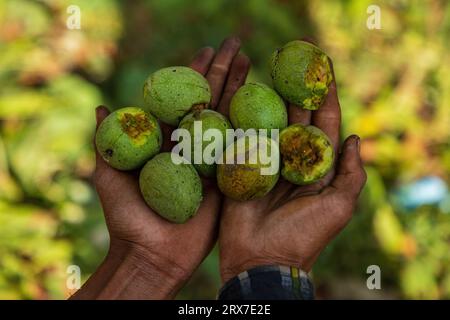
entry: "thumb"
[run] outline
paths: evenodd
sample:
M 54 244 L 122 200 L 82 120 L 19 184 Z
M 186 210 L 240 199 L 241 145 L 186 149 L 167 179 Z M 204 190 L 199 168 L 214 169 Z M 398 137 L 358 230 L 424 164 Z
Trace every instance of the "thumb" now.
M 356 200 L 366 181 L 366 176 L 360 156 L 360 137 L 353 135 L 348 137 L 344 143 L 340 156 L 338 160 L 337 173 L 331 185 L 340 192 L 346 193 L 352 200 Z
M 102 176 L 104 171 L 108 170 L 109 166 L 107 164 L 103 159 L 99 153 L 97 149 L 95 141 L 95 136 L 94 139 L 94 146 L 96 157 L 96 166 L 95 170 L 94 177 L 97 177 Z M 96 119 L 96 133 L 102 121 L 108 116 L 110 112 L 108 110 L 105 106 L 98 106 L 95 111 Z
M 96 129 L 98 129 L 98 127 L 103 120 L 108 116 L 110 112 L 108 110 L 105 106 L 98 106 L 95 111 L 96 119 Z

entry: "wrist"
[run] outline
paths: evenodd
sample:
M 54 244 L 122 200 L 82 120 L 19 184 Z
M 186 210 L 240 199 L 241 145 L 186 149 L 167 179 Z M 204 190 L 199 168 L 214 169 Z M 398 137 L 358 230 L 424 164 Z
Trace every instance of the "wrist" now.
M 179 290 L 190 276 L 184 269 L 141 246 L 125 241 L 112 239 L 109 250 L 102 264 L 83 286 L 70 299 L 170 299 L 174 298 Z
M 261 265 L 268 265 L 275 264 L 263 259 L 249 259 L 241 262 L 230 264 L 225 263 L 221 265 L 220 276 L 221 274 L 222 284 L 224 284 L 241 273 Z
M 121 256 L 120 262 L 115 267 L 115 271 L 100 294 L 99 299 L 173 299 L 190 275 L 181 267 L 146 248 L 132 243 L 120 241 L 116 241 L 111 247 L 108 253 L 108 257 Z

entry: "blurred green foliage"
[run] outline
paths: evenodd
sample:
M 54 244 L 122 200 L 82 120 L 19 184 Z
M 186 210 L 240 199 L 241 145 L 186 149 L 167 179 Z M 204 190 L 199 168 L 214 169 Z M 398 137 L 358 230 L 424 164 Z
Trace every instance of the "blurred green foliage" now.
M 238 34 L 253 64 L 250 79 L 269 83 L 267 60 L 273 50 L 290 40 L 304 36 L 311 36 L 333 58 L 343 115 L 343 136 L 356 133 L 363 137 L 362 151 L 369 177 L 354 219 L 339 237 L 324 251 L 313 272 L 319 297 L 450 298 L 450 224 L 449 205 L 430 205 L 407 211 L 396 204 L 391 195 L 398 187 L 429 175 L 440 176 L 448 185 L 450 169 L 450 60 L 448 40 L 450 36 L 450 4 L 441 0 L 378 1 L 381 11 L 381 30 L 366 29 L 367 8 L 373 1 L 217 0 L 211 1 L 151 0 L 123 1 L 53 0 L 0 0 L 0 298 L 66 298 L 71 292 L 66 288 L 67 266 L 79 264 L 84 280 L 93 272 L 106 252 L 108 241 L 100 206 L 90 181 L 94 159 L 91 144 L 94 127 L 94 107 L 104 103 L 113 108 L 142 104 L 142 83 L 150 72 L 167 65 L 186 65 L 198 49 L 204 46 L 218 46 L 223 38 L 230 34 Z M 218 276 L 218 257 L 216 249 L 207 259 L 181 294 L 179 298 L 214 298 L 220 282 Z M 382 291 L 370 293 L 366 287 L 366 268 L 373 264 L 380 265 L 382 274 Z M 66 25 L 68 5 L 78 5 L 81 10 L 81 30 L 69 30 Z
M 76 264 L 84 270 L 93 271 L 107 247 L 107 236 L 95 194 L 90 182 L 93 165 L 91 142 L 95 122 L 93 116 L 94 107 L 102 103 L 104 98 L 95 81 L 101 81 L 111 74 L 113 63 L 113 54 L 117 49 L 117 42 L 122 30 L 120 9 L 115 2 L 79 1 L 75 2 L 82 8 L 83 30 L 70 30 L 66 28 L 67 8 L 74 1 L 9 1 L 1 0 L 0 8 L 0 199 L 0 298 L 65 298 L 69 293 L 66 288 L 66 270 L 69 265 Z

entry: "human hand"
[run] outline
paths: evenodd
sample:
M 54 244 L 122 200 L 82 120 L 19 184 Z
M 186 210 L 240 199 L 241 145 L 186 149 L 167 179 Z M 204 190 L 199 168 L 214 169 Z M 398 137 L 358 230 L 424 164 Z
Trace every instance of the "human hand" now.
M 146 205 L 140 193 L 138 181 L 138 173 L 118 171 L 109 166 L 96 151 L 96 168 L 94 174 L 94 182 L 103 208 L 110 237 L 110 248 L 106 259 L 96 272 L 72 298 L 90 299 L 129 298 L 127 299 L 145 298 L 158 299 L 173 298 L 212 248 L 217 238 L 218 219 L 221 202 L 221 196 L 215 184 L 207 179 L 203 180 L 203 201 L 196 215 L 184 224 L 174 224 L 162 218 Z M 213 48 L 203 48 L 189 66 L 206 76 L 211 87 L 212 95 L 211 109 L 226 110 L 233 94 L 245 81 L 249 68 L 249 61 L 247 57 L 238 53 L 240 49 L 240 41 L 236 38 L 229 38 L 224 41 L 216 54 Z M 163 150 L 169 151 L 172 145 L 170 139 L 173 129 L 166 125 L 161 125 L 164 136 Z M 98 107 L 96 113 L 98 126 L 109 113 L 105 107 Z
M 354 210 L 358 196 L 366 180 L 366 175 L 359 155 L 360 143 L 359 136 L 350 136 L 344 143 L 338 155 L 341 115 L 334 76 L 326 100 L 319 110 L 311 112 L 289 104 L 289 122 L 316 126 L 328 135 L 333 145 L 336 156 L 334 167 L 327 176 L 315 184 L 304 186 L 295 186 L 282 179 L 272 191 L 262 199 L 240 202 L 225 198 L 223 204 L 219 238 L 220 256 L 220 271 L 223 283 L 242 272 L 257 266 L 266 265 L 280 265 L 297 267 L 309 271 L 322 250 L 342 229 L 349 221 Z

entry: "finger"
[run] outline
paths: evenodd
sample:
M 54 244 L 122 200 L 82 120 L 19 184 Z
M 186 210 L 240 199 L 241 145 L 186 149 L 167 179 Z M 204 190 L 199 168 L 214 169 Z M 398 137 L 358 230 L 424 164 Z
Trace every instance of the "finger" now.
M 105 106 L 98 106 L 95 111 L 96 117 L 96 129 L 98 129 L 98 127 L 103 120 L 108 116 L 110 112 L 108 110 Z
M 309 125 L 311 122 L 311 111 L 309 110 L 304 109 L 298 106 L 291 104 L 290 104 L 288 108 L 289 116 L 289 125 L 299 123 L 305 125 Z
M 311 121 L 313 125 L 321 129 L 330 139 L 334 148 L 335 154 L 339 149 L 339 137 L 340 133 L 341 113 L 337 92 L 335 77 L 333 69 L 332 61 L 329 59 L 331 69 L 333 78 L 331 83 L 329 87 L 328 93 L 322 106 L 318 110 L 313 112 Z
M 346 139 L 343 146 L 341 155 L 338 162 L 337 173 L 330 185 L 325 188 L 321 193 L 307 197 L 299 197 L 294 201 L 288 203 L 287 208 L 288 213 L 298 211 L 298 207 L 305 206 L 304 202 L 309 203 L 309 213 L 298 215 L 298 221 L 306 221 L 307 218 L 316 226 L 320 226 L 321 231 L 315 235 L 326 238 L 319 241 L 325 244 L 329 242 L 348 222 L 351 218 L 355 207 L 357 198 L 366 180 L 366 176 L 359 153 L 359 137 L 353 135 Z
M 211 63 L 213 60 L 215 54 L 215 50 L 213 48 L 209 47 L 205 47 L 198 52 L 193 60 L 190 65 L 190 67 L 203 75 L 205 75 L 209 68 Z
M 307 36 L 303 37 L 300 39 L 305 42 L 307 42 L 317 46 L 317 42 L 316 41 L 313 37 Z
M 360 157 L 360 138 L 355 135 L 351 135 L 344 143 L 341 155 L 340 154 L 336 175 L 331 183 L 331 187 L 340 194 L 345 195 L 345 197 L 351 200 L 356 200 L 366 181 L 366 174 L 364 170 L 362 161 Z
M 210 85 L 212 94 L 211 108 L 215 109 L 221 97 L 224 84 L 226 79 L 232 62 L 234 58 L 240 49 L 240 42 L 239 38 L 235 37 L 232 37 L 225 39 L 221 46 L 212 63 L 206 76 Z
M 105 106 L 98 106 L 95 111 L 96 119 L 96 130 L 97 132 L 99 126 L 104 119 L 108 116 L 110 112 L 108 110 Z M 96 147 L 95 142 L 95 137 L 94 140 L 94 148 L 96 156 L 96 167 L 95 171 L 97 172 L 109 168 L 107 164 L 103 159 L 99 153 Z
M 239 53 L 233 60 L 230 71 L 224 91 L 217 110 L 228 117 L 230 101 L 236 92 L 245 82 L 251 65 L 250 60 L 245 54 Z

